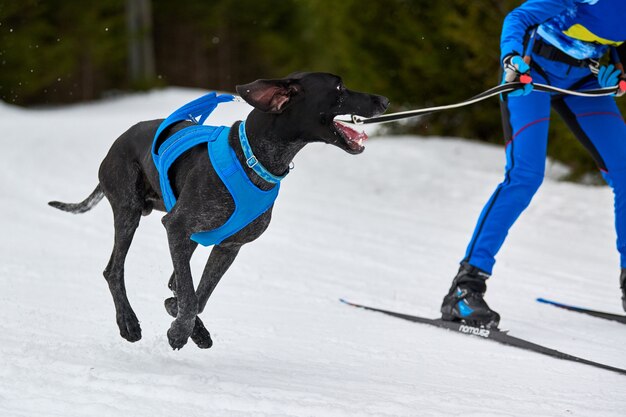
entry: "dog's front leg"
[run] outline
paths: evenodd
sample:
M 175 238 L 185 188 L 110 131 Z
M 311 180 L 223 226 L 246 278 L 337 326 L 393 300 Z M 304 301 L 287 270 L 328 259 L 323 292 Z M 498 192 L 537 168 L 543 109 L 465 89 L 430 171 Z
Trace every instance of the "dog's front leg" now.
M 168 282 L 168 287 L 172 292 L 176 297 L 176 287 L 175 274 L 173 271 Z M 194 241 L 190 241 L 192 254 L 194 253 L 198 245 L 199 244 Z M 174 316 L 172 317 L 176 317 L 176 313 L 172 315 Z
M 234 261 L 240 249 L 241 245 L 229 244 L 231 245 L 219 245 L 214 247 L 211 252 L 196 292 L 198 300 L 199 314 L 203 311 L 210 296 L 222 277 Z M 205 327 L 201 319 L 196 316 L 195 325 L 191 337 L 194 342 L 199 348 L 205 349 L 212 347 L 212 340 L 209 332 Z M 178 302 L 177 297 L 170 297 L 165 302 L 166 309 L 170 315 L 177 317 L 178 313 Z M 174 274 L 171 279 L 175 281 Z M 176 289 L 171 286 L 170 289 Z
M 218 245 L 213 248 L 205 267 L 196 293 L 198 298 L 198 305 L 199 309 L 198 314 L 202 313 L 205 307 L 207 302 L 215 288 L 223 276 L 234 261 L 241 247 L 239 244 L 230 244 L 228 245 Z
M 190 266 L 190 261 L 194 248 L 194 244 L 184 232 L 185 228 L 177 222 L 173 221 L 168 214 L 163 219 L 163 223 L 167 231 L 171 257 L 173 262 L 176 285 L 176 292 L 178 304 L 178 311 L 176 317 L 167 333 L 168 339 L 170 344 L 173 349 L 179 349 L 183 347 L 192 333 L 198 311 L 198 300 L 194 289 Z

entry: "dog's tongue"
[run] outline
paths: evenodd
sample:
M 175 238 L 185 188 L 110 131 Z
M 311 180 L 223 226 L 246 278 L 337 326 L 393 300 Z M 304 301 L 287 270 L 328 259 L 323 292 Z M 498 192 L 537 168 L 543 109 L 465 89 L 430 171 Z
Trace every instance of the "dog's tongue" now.
M 365 141 L 369 138 L 365 132 L 359 132 L 338 121 L 334 121 L 335 127 L 341 132 L 343 136 L 351 147 L 358 148 L 362 147 L 364 141 Z

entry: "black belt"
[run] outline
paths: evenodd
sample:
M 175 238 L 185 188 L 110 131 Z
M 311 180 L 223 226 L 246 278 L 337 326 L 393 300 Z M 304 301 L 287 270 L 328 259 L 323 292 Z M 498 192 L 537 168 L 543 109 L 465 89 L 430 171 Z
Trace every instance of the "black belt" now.
M 595 65 L 596 61 L 589 59 L 580 60 L 572 57 L 554 46 L 543 41 L 543 40 L 539 38 L 535 40 L 533 47 L 533 53 L 545 58 L 551 60 L 567 64 L 568 65 L 576 67 L 586 67 L 590 65 Z

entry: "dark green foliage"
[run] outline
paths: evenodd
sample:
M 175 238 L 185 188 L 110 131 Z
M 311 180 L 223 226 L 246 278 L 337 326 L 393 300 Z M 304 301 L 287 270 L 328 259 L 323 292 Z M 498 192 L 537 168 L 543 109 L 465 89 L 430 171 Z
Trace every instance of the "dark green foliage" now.
M 55 102 L 68 102 L 96 98 L 99 92 L 116 87 L 125 77 L 125 45 L 123 11 L 123 0 L 103 0 L 88 3 L 78 0 L 22 0 L 18 1 L 2 0 L 0 5 L 0 98 L 5 101 L 20 104 L 33 104 Z
M 192 0 L 177 2 L 169 0 L 152 0 L 156 70 L 159 79 L 140 86 L 130 82 L 128 74 L 128 39 L 125 16 L 125 0 L 100 0 L 96 2 L 73 0 L 0 0 L 0 100 L 23 105 L 79 101 L 94 99 L 109 91 L 151 87 L 155 83 L 219 89 L 233 91 L 235 85 L 259 78 L 281 77 L 293 71 L 312 70 L 339 73 L 350 88 L 377 92 L 390 97 L 395 110 L 451 103 L 465 99 L 498 83 L 500 30 L 505 14 L 519 4 L 520 0 L 444 0 L 333 1 L 311 0 Z M 464 109 L 441 113 L 400 128 L 418 133 L 465 137 L 497 143 L 503 141 L 498 104 L 496 99 Z M 595 169 L 591 159 L 562 124 L 552 123 L 549 151 L 551 155 L 572 165 L 576 175 Z

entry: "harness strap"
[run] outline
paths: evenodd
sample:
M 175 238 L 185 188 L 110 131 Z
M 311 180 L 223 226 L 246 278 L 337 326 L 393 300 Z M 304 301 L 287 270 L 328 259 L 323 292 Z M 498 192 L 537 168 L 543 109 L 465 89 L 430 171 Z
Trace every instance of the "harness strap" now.
M 265 191 L 260 189 L 250 181 L 228 140 L 228 129 L 224 129 L 216 139 L 207 143 L 209 156 L 216 172 L 228 190 L 233 200 L 235 207 L 231 217 L 223 224 L 213 230 L 198 232 L 191 235 L 192 240 L 202 245 L 207 246 L 221 243 L 225 239 L 237 233 L 269 209 L 274 203 L 280 188 L 280 183 L 275 184 L 272 189 Z
M 171 190 L 170 180 L 168 173 L 169 167 L 185 152 L 191 148 L 201 144 L 215 141 L 224 131 L 227 136 L 230 129 L 223 126 L 213 128 L 209 128 L 199 125 L 197 126 L 190 126 L 171 136 L 159 147 L 159 154 L 153 154 L 153 160 L 156 167 L 160 174 L 159 177 L 165 208 L 169 211 L 173 208 L 176 202 L 176 198 L 173 192 L 166 192 L 162 190 Z
M 173 124 L 182 121 L 189 120 L 201 126 L 207 118 L 220 103 L 234 101 L 234 96 L 227 94 L 218 95 L 214 91 L 201 97 L 186 104 L 174 112 L 163 121 L 156 132 L 152 150 L 153 155 L 161 153 L 162 144 L 157 150 L 157 145 L 158 139 L 162 132 Z M 200 119 L 196 120 L 197 116 Z
M 575 67 L 581 67 L 594 66 L 598 62 L 590 59 L 577 59 L 560 50 L 560 49 L 544 41 L 540 38 L 535 39 L 532 51 L 536 54 L 544 58 L 554 61 L 560 62 Z

